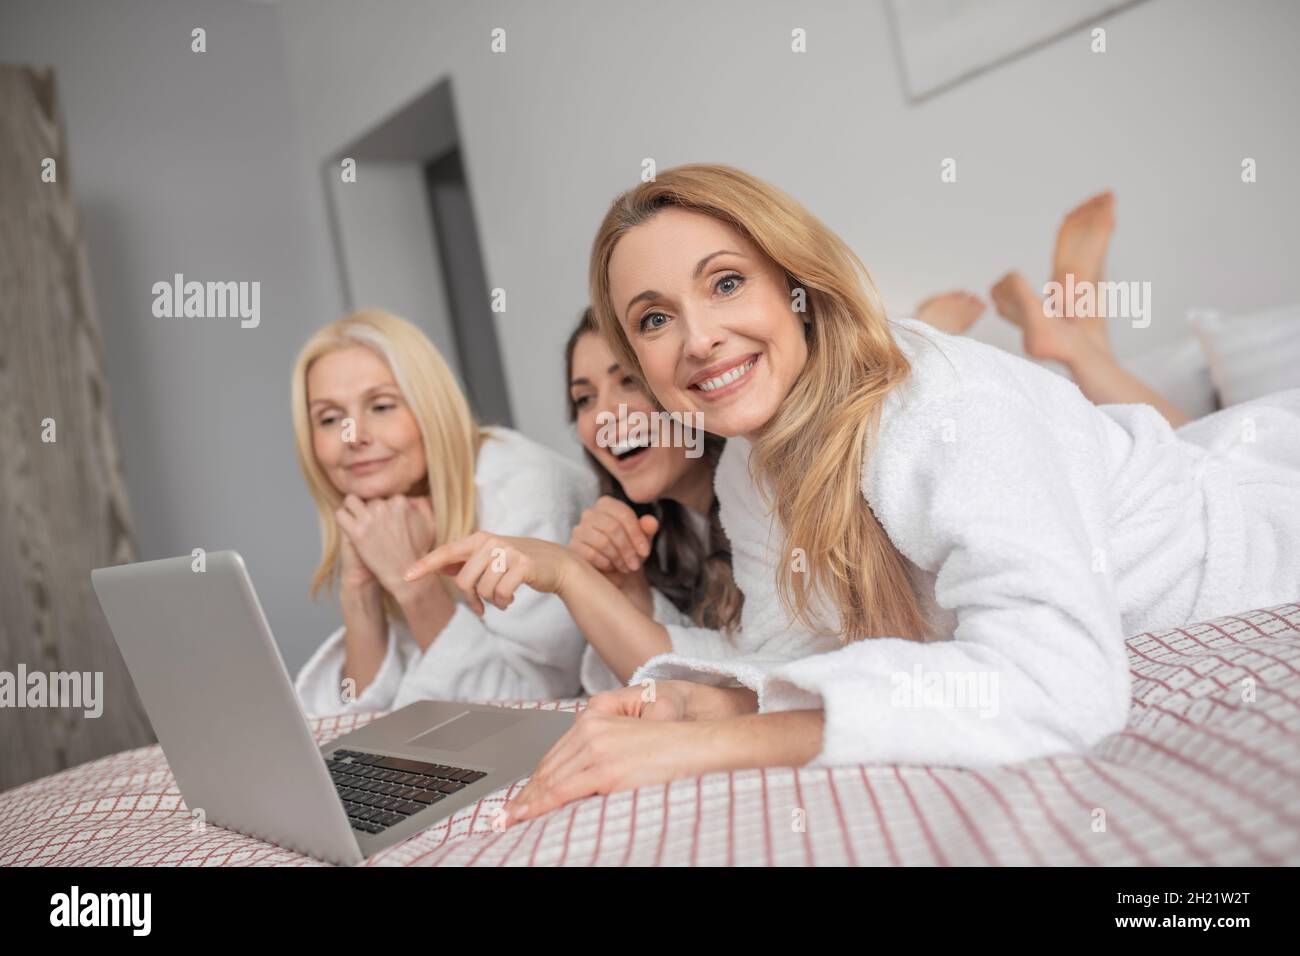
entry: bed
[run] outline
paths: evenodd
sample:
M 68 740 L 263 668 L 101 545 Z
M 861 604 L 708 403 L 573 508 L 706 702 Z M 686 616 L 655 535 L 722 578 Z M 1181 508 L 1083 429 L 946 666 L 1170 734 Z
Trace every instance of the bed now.
M 981 771 L 913 766 L 852 766 L 811 770 L 783 769 L 721 773 L 579 801 L 505 831 L 492 827 L 499 808 L 524 782 L 496 792 L 415 836 L 368 859 L 366 866 L 1013 865 L 1295 865 L 1300 863 L 1300 604 L 1288 604 L 1128 639 L 1134 686 L 1129 725 L 1082 756 L 1060 756 Z M 0 793 L 0 865 L 318 866 L 319 862 L 257 839 L 195 822 L 184 805 L 160 748 L 152 746 L 109 756 Z M 315 720 L 312 729 L 321 743 L 378 717 L 370 713 Z M 509 706 L 578 710 L 581 700 L 514 702 Z

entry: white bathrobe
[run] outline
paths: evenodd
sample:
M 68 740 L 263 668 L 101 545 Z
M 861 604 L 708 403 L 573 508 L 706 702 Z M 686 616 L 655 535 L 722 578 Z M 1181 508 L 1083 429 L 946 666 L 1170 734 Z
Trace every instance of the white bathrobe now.
M 1175 431 L 1147 405 L 1094 406 L 1066 379 L 1023 359 L 971 339 L 946 336 L 919 322 L 895 322 L 894 336 L 912 361 L 912 376 L 886 398 L 874 452 L 845 466 L 860 470 L 863 497 L 905 559 L 935 639 L 922 643 L 884 636 L 844 645 L 791 624 L 773 583 L 782 535 L 748 476 L 748 442 L 730 439 L 714 475 L 722 523 L 731 541 L 735 578 L 745 597 L 741 634 L 732 642 L 711 631 L 669 627 L 675 652 L 649 660 L 630 680 L 683 678 L 721 685 L 738 681 L 758 692 L 760 712 L 813 708 L 825 710 L 823 748 L 811 764 L 904 763 L 977 767 L 1083 750 L 1125 726 L 1131 699 L 1124 635 L 1300 599 L 1300 389 L 1234 407 Z
M 651 616 L 655 621 L 668 627 L 670 636 L 676 635 L 690 642 L 680 648 L 674 644 L 673 649 L 690 653 L 695 647 L 693 629 L 690 615 L 681 611 L 667 596 L 657 589 L 651 588 L 652 607 Z M 583 692 L 588 695 L 615 690 L 624 686 L 608 666 L 594 647 L 589 644 L 584 652 L 581 667 L 581 680 Z M 695 534 L 704 539 L 708 533 L 708 518 L 688 508 L 683 511 Z M 664 561 L 663 538 L 656 538 L 655 544 L 658 560 Z M 703 631 L 714 643 L 722 638 L 715 631 Z
M 460 601 L 450 621 L 424 652 L 401 621 L 390 623 L 385 657 L 376 678 L 350 703 L 341 699 L 345 627 L 335 630 L 299 672 L 295 686 L 306 712 L 313 716 L 348 712 L 397 709 L 417 699 L 545 699 L 574 696 L 579 690 L 579 667 L 586 641 L 559 598 L 522 587 L 507 612 L 487 604 L 482 620 Z M 566 544 L 584 509 L 596 501 L 596 481 L 588 470 L 509 429 L 495 428 L 480 448 L 475 471 L 479 527 L 500 535 L 536 538 Z
M 583 692 L 588 695 L 615 690 L 624 686 L 592 645 L 588 644 L 584 652 L 581 664 L 581 683 Z M 690 633 L 691 618 L 682 612 L 659 590 L 651 588 L 653 620 L 670 628 L 670 634 L 682 631 Z

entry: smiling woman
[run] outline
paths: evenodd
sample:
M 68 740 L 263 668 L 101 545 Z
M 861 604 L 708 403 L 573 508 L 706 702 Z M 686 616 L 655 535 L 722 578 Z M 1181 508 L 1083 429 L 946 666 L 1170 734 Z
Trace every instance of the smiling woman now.
M 729 544 L 720 528 L 712 486 L 714 466 L 724 442 L 713 436 L 696 435 L 682 444 L 602 440 L 599 420 L 617 406 L 621 415 L 661 414 L 639 380 L 621 369 L 596 331 L 588 309 L 565 349 L 570 413 L 588 460 L 599 477 L 601 496 L 573 530 L 568 549 L 521 537 L 481 532 L 434 549 L 410 568 L 407 580 L 419 580 L 434 572 L 454 577 L 457 587 L 473 607 L 512 608 L 521 586 L 559 596 L 590 643 L 582 661 L 582 684 L 589 693 L 621 686 L 637 667 L 666 650 L 711 654 L 733 653 L 729 640 L 740 614 L 740 595 L 731 576 Z M 732 694 L 709 695 L 708 706 L 729 705 Z M 670 638 L 664 623 L 678 624 Z
M 549 542 L 563 543 L 595 494 L 594 481 L 578 467 L 506 428 L 479 428 L 448 366 L 422 332 L 404 320 L 378 310 L 366 310 L 324 327 L 303 347 L 294 369 L 291 395 L 299 463 L 320 513 L 323 553 L 311 590 L 337 589 L 344 623 L 302 668 L 296 686 L 311 714 L 396 708 L 418 698 L 465 699 L 560 697 L 576 693 L 583 637 L 556 597 L 533 592 L 520 598 L 526 615 L 477 615 L 462 603 L 448 580 L 406 581 L 402 574 L 415 559 L 438 544 L 464 538 L 483 525 Z
M 619 365 L 644 383 L 668 412 L 703 412 L 707 430 L 728 438 L 714 480 L 744 607 L 738 643 L 747 653 L 729 657 L 677 653 L 676 627 L 665 626 L 675 650 L 639 667 L 626 689 L 596 696 L 507 809 L 511 820 L 531 817 L 578 797 L 714 771 L 746 767 L 891 763 L 980 767 L 1085 751 L 1125 727 L 1131 701 L 1125 636 L 1295 599 L 1300 579 L 1300 389 L 1213 415 L 1178 432 L 1150 405 L 1092 405 L 1072 383 L 1015 355 L 911 321 L 888 322 L 864 265 L 840 238 L 784 192 L 731 166 L 697 165 L 670 169 L 616 198 L 597 231 L 589 267 L 592 312 Z M 749 714 L 701 714 L 695 702 L 730 681 L 750 688 Z M 944 687 L 987 687 L 991 694 L 949 696 Z
M 599 483 L 602 498 L 584 514 L 569 543 L 572 549 L 655 621 L 727 633 L 739 624 L 741 598 L 731 574 L 730 546 L 722 529 L 712 488 L 714 468 L 726 442 L 704 432 L 699 421 L 676 442 L 603 441 L 601 422 L 612 417 L 616 406 L 621 417 L 665 416 L 639 380 L 622 368 L 597 330 L 588 308 L 567 343 L 568 414 Z M 633 650 L 639 643 L 631 634 L 604 626 L 587 631 L 590 643 L 583 660 L 583 688 L 591 693 L 620 687 L 646 657 Z M 720 651 L 727 647 L 724 633 L 707 635 Z M 663 649 L 673 645 L 666 637 L 641 645 Z M 591 599 L 584 594 L 578 616 L 583 618 Z M 631 623 L 633 613 L 620 615 L 622 622 Z
M 845 244 L 788 198 L 750 176 L 727 174 L 725 167 L 682 167 L 663 186 L 620 197 L 599 231 L 592 253 L 592 308 L 619 361 L 640 375 L 668 411 L 701 413 L 708 431 L 723 436 L 759 437 L 757 460 L 767 475 L 779 517 L 807 562 L 780 562 L 777 583 L 801 624 L 816 628 L 808 602 L 822 589 L 845 612 L 839 626 L 853 639 L 871 632 L 921 636 L 925 628 L 905 563 L 869 510 L 859 506 L 856 473 L 841 466 L 860 454 L 883 397 L 907 377 L 909 361 L 888 333 L 869 276 Z

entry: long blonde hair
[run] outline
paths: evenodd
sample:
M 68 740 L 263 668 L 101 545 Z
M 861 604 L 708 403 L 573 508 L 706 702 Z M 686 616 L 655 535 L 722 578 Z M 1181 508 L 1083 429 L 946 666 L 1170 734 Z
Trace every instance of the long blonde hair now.
M 344 497 L 327 477 L 314 452 L 307 394 L 307 377 L 311 364 L 326 353 L 359 345 L 370 349 L 386 362 L 420 430 L 427 471 L 428 494 L 435 522 L 435 545 L 459 539 L 476 530 L 476 491 L 474 478 L 478 449 L 486 435 L 479 427 L 452 372 L 432 342 L 415 325 L 386 311 L 371 308 L 358 311 L 323 327 L 311 337 L 298 354 L 292 374 L 291 401 L 298 462 L 317 507 L 322 539 L 322 557 L 309 590 L 313 598 L 324 585 L 334 591 L 340 568 L 340 531 L 335 514 Z M 391 614 L 401 614 L 394 600 L 385 592 L 385 606 Z M 440 580 L 454 598 L 454 587 L 446 577 Z
M 861 469 L 878 425 L 881 406 L 888 393 L 907 379 L 911 366 L 891 335 L 879 295 L 864 264 L 838 236 L 788 195 L 746 172 L 724 165 L 698 164 L 671 168 L 615 198 L 593 241 L 589 273 L 590 297 L 597 323 L 622 365 L 645 377 L 609 294 L 609 262 L 621 236 L 669 206 L 705 214 L 735 228 L 785 272 L 790 291 L 801 288 L 806 291 L 808 361 L 778 410 L 754 437 L 750 463 L 758 487 L 775 511 L 785 534 L 782 553 L 793 557 L 795 546 L 804 550 L 807 572 L 784 560 L 776 572 L 777 590 L 788 614 L 811 630 L 828 634 L 827 626 L 813 609 L 813 596 L 828 598 L 840 614 L 839 638 L 845 642 L 878 635 L 924 640 L 927 627 L 904 560 L 861 496 Z

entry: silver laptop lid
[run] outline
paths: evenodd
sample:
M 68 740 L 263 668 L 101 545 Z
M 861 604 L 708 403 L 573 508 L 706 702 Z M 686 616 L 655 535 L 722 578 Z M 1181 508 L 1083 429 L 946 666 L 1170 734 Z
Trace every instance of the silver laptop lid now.
M 205 820 L 328 861 L 351 864 L 363 859 L 318 748 L 312 736 L 244 564 L 237 551 L 208 552 L 205 570 L 195 571 L 188 556 L 92 570 L 93 585 L 188 808 L 203 810 Z

